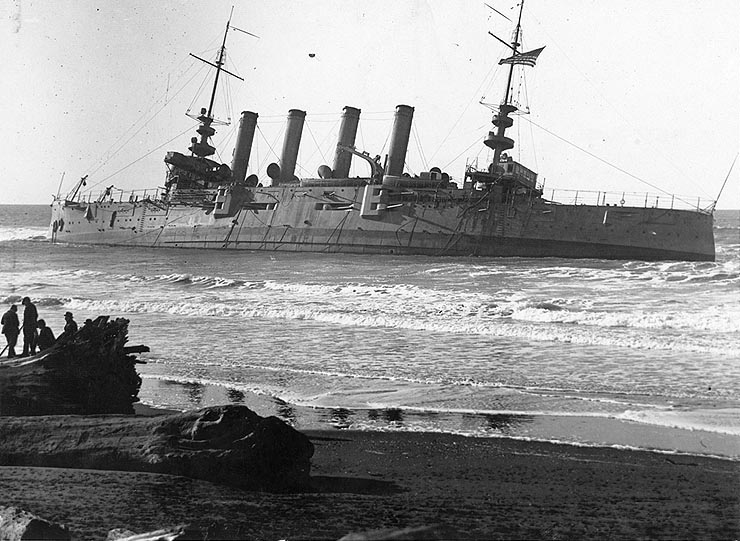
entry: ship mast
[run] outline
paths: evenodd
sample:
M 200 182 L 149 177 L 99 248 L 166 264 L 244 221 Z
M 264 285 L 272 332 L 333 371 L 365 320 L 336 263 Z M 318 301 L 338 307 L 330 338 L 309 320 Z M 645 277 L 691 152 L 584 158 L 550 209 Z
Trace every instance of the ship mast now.
M 521 0 L 520 6 L 520 10 L 514 35 L 513 41 L 510 46 L 515 56 L 518 51 L 518 47 L 520 46 L 519 39 L 521 31 L 521 22 L 524 0 Z M 505 105 L 509 104 L 509 100 L 511 89 L 511 85 L 513 77 L 514 64 L 513 62 L 509 64 L 509 71 L 504 100 L 501 105 Z
M 514 66 L 518 62 L 514 61 L 509 62 L 509 70 L 504 99 L 499 108 L 498 114 L 494 115 L 492 122 L 496 129 L 495 131 L 490 131 L 487 137 L 484 141 L 485 145 L 494 150 L 494 156 L 492 164 L 494 172 L 503 151 L 513 148 L 514 144 L 514 140 L 505 136 L 505 130 L 513 125 L 513 120 L 509 115 L 517 110 L 517 107 L 509 103 Z M 514 59 L 518 53 L 519 41 L 524 0 L 521 0 L 519 14 L 511 46 L 507 44 L 513 53 L 512 59 Z
M 220 50 L 218 59 L 216 62 L 216 72 L 211 96 L 207 113 L 208 118 L 212 116 L 212 111 L 216 93 L 219 77 L 222 70 L 226 41 L 230 25 L 231 17 L 233 14 L 233 7 L 227 22 Z
M 200 136 L 200 140 L 195 137 L 191 139 L 191 145 L 189 149 L 194 155 L 202 158 L 213 155 L 216 149 L 208 143 L 208 139 L 215 134 L 215 129 L 210 125 L 214 122 L 213 115 L 213 108 L 220 75 L 222 71 L 243 81 L 243 78 L 236 75 L 223 68 L 226 45 L 226 41 L 229 29 L 232 28 L 230 24 L 233 13 L 233 6 L 228 20 L 219 53 L 218 58 L 214 63 L 201 58 L 191 53 L 190 55 L 199 60 L 216 68 L 216 72 L 209 104 L 208 109 L 202 108 L 200 114 L 197 118 L 200 124 L 196 131 Z

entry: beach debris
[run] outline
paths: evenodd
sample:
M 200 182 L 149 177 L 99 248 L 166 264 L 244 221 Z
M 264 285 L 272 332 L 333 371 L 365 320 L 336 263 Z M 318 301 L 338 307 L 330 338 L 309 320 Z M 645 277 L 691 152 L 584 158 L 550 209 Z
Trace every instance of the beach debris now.
M 136 364 L 145 362 L 136 358 L 135 354 L 150 351 L 146 346 L 126 346 L 129 320 L 122 318 L 110 320 L 108 316 L 100 316 L 74 333 L 62 336 L 50 347 L 35 355 L 0 361 L 0 416 L 15 415 L 31 416 L 36 415 L 116 413 L 121 414 L 134 414 L 133 404 L 137 402 L 141 379 L 136 370 Z
M 294 492 L 308 489 L 310 485 L 310 461 L 315 447 L 307 437 L 276 417 L 262 417 L 243 405 L 222 405 L 182 413 L 153 416 L 80 416 L 0 417 L 0 465 L 52 467 L 131 471 L 178 475 L 243 489 L 273 492 Z
M 138 534 L 126 529 L 113 529 L 109 531 L 105 541 L 201 541 L 207 538 L 200 530 L 193 529 L 188 525 L 179 525 L 174 527 Z
M 71 537 L 70 531 L 64 526 L 56 524 L 19 508 L 10 506 L 0 506 L 0 538 L 4 541 L 16 541 L 37 539 L 52 540 L 69 541 Z
M 351 533 L 340 538 L 339 541 L 383 541 L 396 540 L 401 541 L 426 540 L 430 541 L 435 540 L 456 539 L 460 538 L 449 527 L 436 525 L 426 525 L 428 526 L 410 527 L 399 529 L 382 529 Z

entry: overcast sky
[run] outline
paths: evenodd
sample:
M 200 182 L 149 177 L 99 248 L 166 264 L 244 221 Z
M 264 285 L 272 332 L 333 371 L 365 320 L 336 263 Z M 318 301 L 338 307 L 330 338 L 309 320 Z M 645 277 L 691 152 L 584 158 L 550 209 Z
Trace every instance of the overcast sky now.
M 230 164 L 239 110 L 252 110 L 261 116 L 250 168 L 264 179 L 266 166 L 279 158 L 286 112 L 294 107 L 308 112 L 299 158 L 298 176 L 313 176 L 321 163 L 331 164 L 342 107 L 349 104 L 362 110 L 357 146 L 373 154 L 385 154 L 396 104 L 415 106 L 414 128 L 407 158 L 408 171 L 415 173 L 437 165 L 459 180 L 468 160 L 489 158 L 482 141 L 490 127 L 491 112 L 478 101 L 498 102 L 505 69 L 496 64 L 508 51 L 487 32 L 510 39 L 512 24 L 477 0 L 340 0 L 180 1 L 4 0 L 0 47 L 4 54 L 0 69 L 4 132 L 0 203 L 49 203 L 63 176 L 62 194 L 70 190 L 77 179 L 87 173 L 94 191 L 112 184 L 125 190 L 163 186 L 166 170 L 162 160 L 167 149 L 185 153 L 196 124 L 184 114 L 208 105 L 209 68 L 187 54 L 214 59 L 233 4 L 233 25 L 258 35 L 259 39 L 232 30 L 227 37 L 228 69 L 244 77 L 245 82 L 229 77 L 216 104 L 215 117 L 232 120 L 232 126 L 219 126 L 215 141 L 221 160 Z M 527 68 L 525 91 L 530 112 L 510 132 L 518 142 L 513 155 L 538 173 L 549 188 L 671 193 L 714 200 L 740 147 L 740 3 L 736 0 L 527 0 L 524 13 L 524 49 L 546 46 L 535 68 Z M 740 208 L 740 168 L 737 164 L 719 202 L 719 208 Z M 515 19 L 514 0 L 486 0 L 505 15 Z M 581 151 L 575 145 L 626 171 L 628 176 Z M 367 166 L 355 158 L 352 174 L 365 175 Z

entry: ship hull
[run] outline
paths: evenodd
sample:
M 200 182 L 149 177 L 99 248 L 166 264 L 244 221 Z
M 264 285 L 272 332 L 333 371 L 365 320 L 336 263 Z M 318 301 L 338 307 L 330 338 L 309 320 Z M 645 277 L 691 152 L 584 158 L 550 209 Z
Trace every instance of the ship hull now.
M 715 259 L 712 215 L 705 212 L 685 210 L 594 205 L 563 205 L 526 197 L 507 202 L 496 201 L 477 190 L 451 190 L 428 192 L 405 191 L 394 205 L 375 211 L 367 211 L 365 187 L 287 187 L 255 188 L 244 203 L 227 215 L 219 215 L 217 209 L 165 203 L 161 201 L 127 201 L 71 202 L 57 199 L 52 205 L 51 237 L 54 242 L 203 249 L 451 256 L 596 258 L 628 260 L 678 260 L 711 261 Z

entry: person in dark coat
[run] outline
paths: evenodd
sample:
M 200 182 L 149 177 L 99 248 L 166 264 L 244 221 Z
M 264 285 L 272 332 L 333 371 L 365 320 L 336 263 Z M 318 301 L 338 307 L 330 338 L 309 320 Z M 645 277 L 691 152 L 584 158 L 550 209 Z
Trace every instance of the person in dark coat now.
M 63 332 L 60 336 L 60 340 L 63 336 L 66 340 L 78 332 L 78 324 L 74 321 L 72 312 L 67 312 L 64 314 L 65 320 L 65 324 Z
M 73 317 L 73 313 L 67 311 L 64 315 L 65 321 L 65 325 L 62 333 L 58 336 L 57 341 L 58 342 L 66 341 L 73 337 L 78 331 L 78 326 Z
M 37 327 L 38 313 L 36 307 L 31 301 L 29 297 L 24 297 L 21 303 L 25 306 L 23 320 L 23 324 L 24 346 L 22 356 L 34 355 L 36 351 L 36 343 L 38 336 Z
M 7 312 L 2 317 L 0 322 L 2 325 L 2 333 L 6 337 L 8 353 L 8 358 L 16 357 L 15 347 L 20 331 L 19 327 L 20 327 L 19 319 L 17 315 L 17 306 L 13 303 Z
M 39 334 L 37 342 L 38 347 L 40 352 L 47 349 L 54 345 L 56 340 L 52 331 L 49 327 L 47 327 L 43 319 L 39 319 L 37 323 L 37 327 L 39 331 Z

